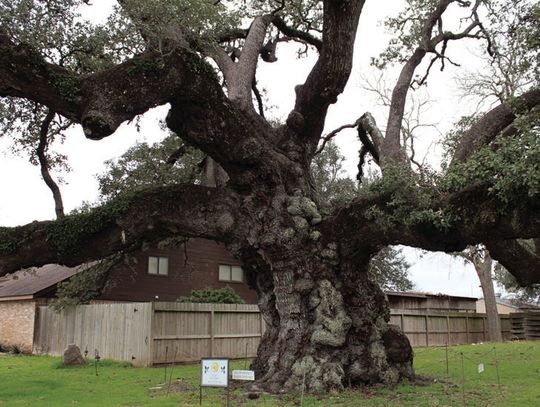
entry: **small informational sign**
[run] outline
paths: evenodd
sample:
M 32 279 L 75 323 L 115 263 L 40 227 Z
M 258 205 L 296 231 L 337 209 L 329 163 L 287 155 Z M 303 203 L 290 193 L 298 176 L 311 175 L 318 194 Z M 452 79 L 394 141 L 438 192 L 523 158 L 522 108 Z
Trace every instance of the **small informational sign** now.
M 481 362 L 478 366 L 478 373 L 483 373 L 484 371 L 484 364 L 482 363 Z
M 251 370 L 233 370 L 232 373 L 232 379 L 235 380 L 254 381 L 255 379 L 255 372 Z
M 228 387 L 228 377 L 229 359 L 212 359 L 201 359 L 201 387 Z

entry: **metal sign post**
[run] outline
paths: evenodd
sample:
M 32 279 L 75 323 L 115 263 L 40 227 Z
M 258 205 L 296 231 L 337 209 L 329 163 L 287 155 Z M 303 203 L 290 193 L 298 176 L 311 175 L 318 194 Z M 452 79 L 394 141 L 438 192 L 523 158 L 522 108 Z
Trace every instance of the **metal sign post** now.
M 229 406 L 230 401 L 229 378 L 229 359 L 202 358 L 201 361 L 201 371 L 200 394 L 200 404 L 202 404 L 202 387 L 217 387 L 226 388 L 227 396 L 227 407 Z

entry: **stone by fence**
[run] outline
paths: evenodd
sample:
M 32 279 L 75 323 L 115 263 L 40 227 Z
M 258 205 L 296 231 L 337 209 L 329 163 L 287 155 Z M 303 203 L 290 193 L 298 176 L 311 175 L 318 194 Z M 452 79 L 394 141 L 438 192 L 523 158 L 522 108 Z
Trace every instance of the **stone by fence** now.
M 147 366 L 163 363 L 196 361 L 204 357 L 222 357 L 235 358 L 254 357 L 265 327 L 257 305 L 196 304 L 156 302 L 152 303 L 123 303 L 84 305 L 58 313 L 47 307 L 39 307 L 35 326 L 34 352 L 61 355 L 68 344 L 75 343 L 92 358 L 98 350 L 101 357 L 132 362 L 135 366 Z M 401 327 L 410 340 L 413 347 L 462 344 L 487 341 L 487 322 L 485 314 L 465 313 L 423 313 L 419 311 L 392 310 L 390 322 Z M 511 339 L 510 317 L 502 315 L 501 320 L 504 339 Z

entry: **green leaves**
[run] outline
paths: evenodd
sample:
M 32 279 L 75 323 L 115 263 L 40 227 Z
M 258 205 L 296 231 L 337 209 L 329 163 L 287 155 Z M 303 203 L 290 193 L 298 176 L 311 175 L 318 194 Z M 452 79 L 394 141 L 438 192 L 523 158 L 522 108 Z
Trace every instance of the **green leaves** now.
M 337 208 L 344 206 L 358 195 L 358 187 L 355 181 L 348 177 L 344 177 L 344 172 L 343 165 L 345 158 L 341 153 L 338 146 L 332 141 L 326 144 L 325 148 L 320 154 L 316 155 L 311 166 L 311 171 L 315 184 L 320 206 L 322 211 L 328 214 L 333 212 Z
M 491 184 L 489 193 L 505 204 L 518 203 L 524 198 L 534 198 L 540 196 L 540 110 L 536 109 L 529 114 L 519 117 L 514 124 L 518 129 L 518 134 L 514 136 L 496 140 L 496 144 L 490 147 L 483 148 L 476 152 L 466 163 L 457 163 L 451 167 L 441 183 L 442 188 L 450 192 L 456 191 L 468 185 L 483 181 L 487 181 Z
M 193 290 L 190 296 L 183 296 L 178 298 L 176 302 L 187 303 L 208 303 L 231 304 L 243 304 L 246 302 L 230 287 L 224 287 L 217 289 L 209 289 Z
M 377 283 L 383 290 L 400 291 L 405 291 L 413 289 L 414 285 L 408 277 L 408 273 L 410 266 L 403 255 L 401 250 L 389 246 L 380 250 L 371 260 L 369 265 L 368 274 L 371 280 Z
M 118 160 L 110 160 L 106 162 L 106 171 L 96 177 L 99 183 L 100 197 L 101 201 L 107 201 L 124 192 L 140 190 L 152 186 L 188 183 L 192 184 L 199 181 L 200 171 L 198 165 L 203 159 L 203 154 L 193 148 L 185 147 L 184 154 L 172 163 L 168 160 L 184 145 L 176 135 L 170 135 L 161 142 L 151 145 L 144 143 L 137 144 L 129 149 Z

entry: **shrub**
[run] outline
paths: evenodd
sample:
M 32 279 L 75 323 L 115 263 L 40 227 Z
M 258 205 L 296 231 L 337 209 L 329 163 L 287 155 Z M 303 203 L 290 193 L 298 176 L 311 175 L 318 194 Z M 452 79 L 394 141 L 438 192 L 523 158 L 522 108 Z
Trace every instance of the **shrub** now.
M 232 288 L 228 287 L 225 287 L 217 289 L 209 289 L 193 290 L 190 296 L 183 296 L 178 298 L 176 302 L 187 303 L 209 303 L 232 304 L 244 304 L 245 302 Z
M 10 350 L 9 346 L 2 342 L 0 342 L 0 353 L 6 353 L 10 351 Z
M 22 345 L 16 344 L 11 347 L 10 352 L 15 355 L 21 355 L 25 353 L 24 348 Z

